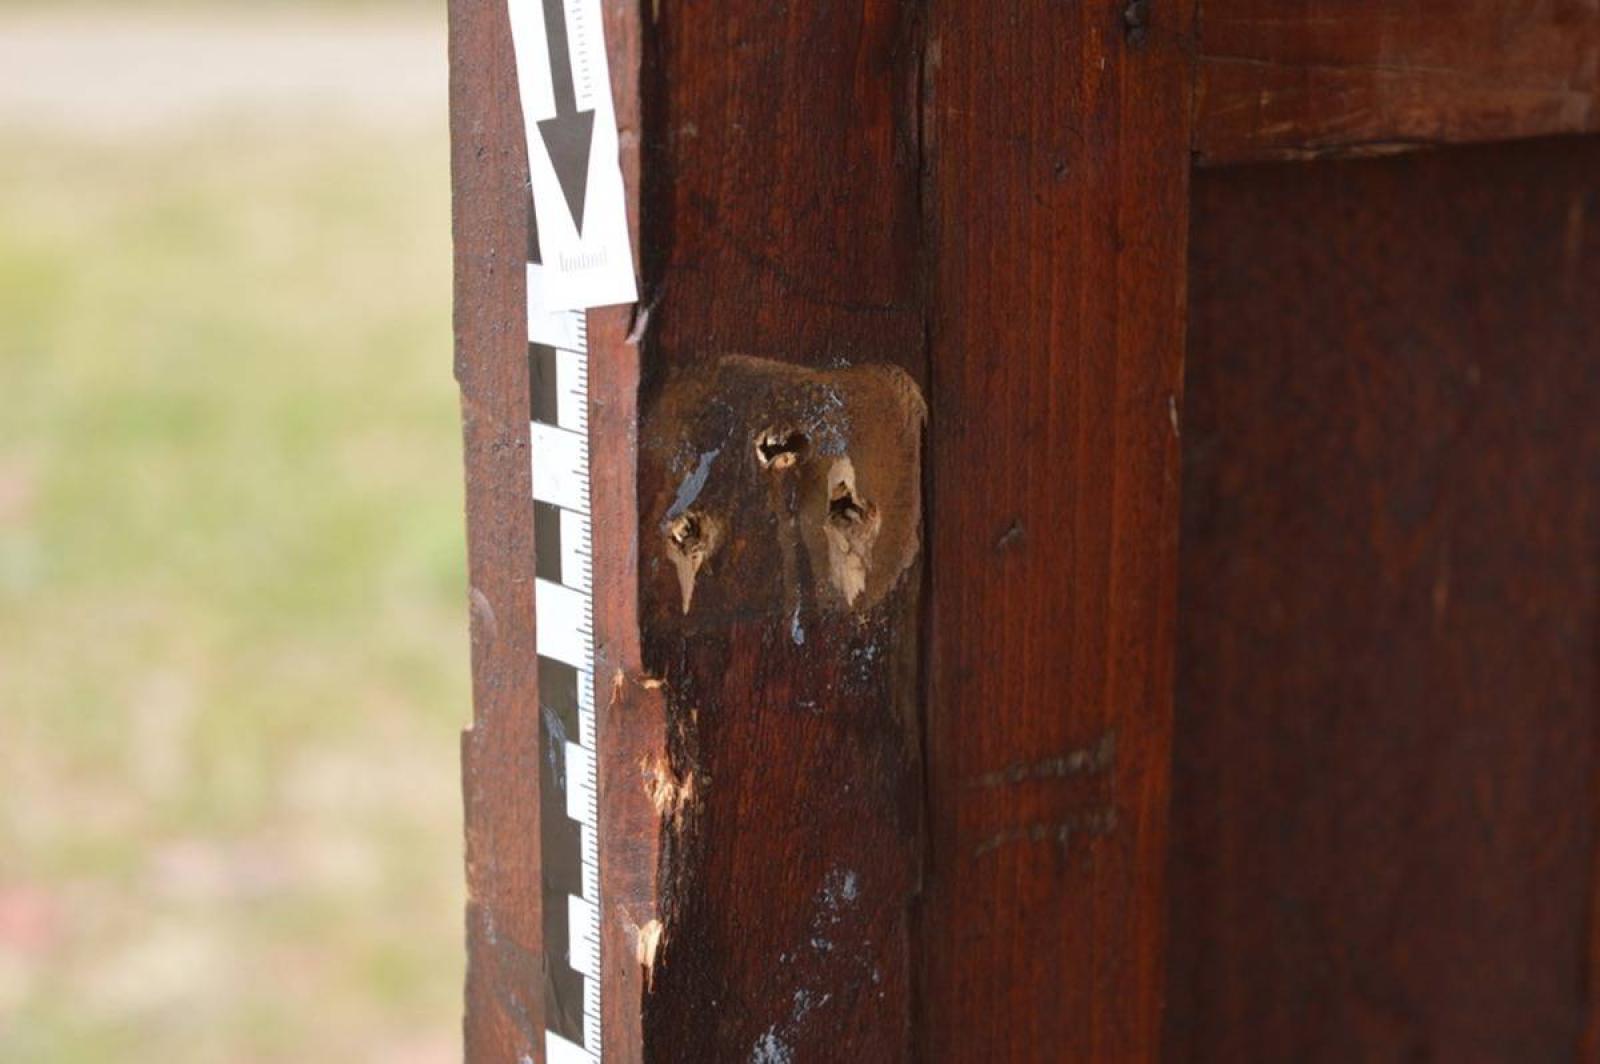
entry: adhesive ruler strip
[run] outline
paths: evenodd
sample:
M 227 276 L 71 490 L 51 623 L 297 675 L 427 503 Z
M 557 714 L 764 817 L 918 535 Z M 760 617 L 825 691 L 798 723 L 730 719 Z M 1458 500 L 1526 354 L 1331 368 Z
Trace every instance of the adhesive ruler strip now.
M 546 1056 L 550 1064 L 600 1060 L 599 899 L 598 824 L 594 682 L 593 532 L 590 506 L 588 416 L 588 347 L 585 311 L 545 311 L 535 304 L 544 279 L 539 264 L 528 265 L 529 293 L 530 424 L 536 567 L 536 608 L 541 727 L 541 844 L 545 952 Z
M 592 524 L 588 411 L 589 355 L 586 308 L 634 301 L 636 289 L 600 0 L 507 0 L 524 119 L 532 199 L 527 294 L 530 376 L 530 429 L 536 565 L 536 636 L 540 697 L 540 777 L 547 1062 L 554 1064 L 601 1060 L 600 900 Z

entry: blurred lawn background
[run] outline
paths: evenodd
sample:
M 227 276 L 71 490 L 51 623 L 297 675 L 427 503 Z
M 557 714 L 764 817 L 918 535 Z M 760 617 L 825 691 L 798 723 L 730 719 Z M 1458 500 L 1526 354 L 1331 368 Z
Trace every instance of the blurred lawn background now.
M 469 715 L 458 414 L 451 371 L 449 214 L 442 3 L 180 2 L 162 6 L 0 2 L 0 655 L 0 1061 L 439 1061 L 459 1059 L 462 911 L 457 734 Z

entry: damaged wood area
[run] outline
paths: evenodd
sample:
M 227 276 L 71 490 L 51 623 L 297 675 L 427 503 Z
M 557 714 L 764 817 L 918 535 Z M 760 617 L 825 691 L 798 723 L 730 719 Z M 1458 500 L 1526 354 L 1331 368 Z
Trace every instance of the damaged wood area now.
M 644 1018 L 646 1042 L 667 1059 L 769 1059 L 852 1046 L 848 1059 L 893 1059 L 903 1054 L 909 975 L 907 919 L 916 881 L 918 749 L 915 685 L 921 525 L 921 451 L 926 408 L 912 379 L 896 366 L 873 365 L 818 369 L 731 355 L 691 372 L 671 373 L 644 415 L 641 450 L 641 572 L 646 664 L 664 687 L 668 725 L 664 752 L 644 764 L 640 779 L 660 822 L 659 924 L 651 932 Z
M 637 989 L 638 1024 L 608 1028 L 607 1052 L 625 1060 L 801 1062 L 814 1060 L 903 1061 L 914 1055 L 915 915 L 924 855 L 918 664 L 926 608 L 923 446 L 926 429 L 925 243 L 920 205 L 918 4 L 873 2 L 840 6 L 753 4 L 663 6 L 644 31 L 640 255 L 648 323 L 641 328 L 635 549 L 642 664 L 661 701 L 660 746 L 638 750 L 603 801 L 649 808 L 649 828 L 610 841 L 653 863 L 655 935 Z
M 794 644 L 805 645 L 805 620 L 821 613 L 871 610 L 896 586 L 917 556 L 921 517 L 920 450 L 926 407 L 911 378 L 897 367 L 870 365 L 821 370 L 731 355 L 720 359 L 709 371 L 677 376 L 662 394 L 645 440 L 646 460 L 672 491 L 645 508 L 659 514 L 660 551 L 675 572 L 682 612 L 720 626 L 730 609 L 749 610 L 749 603 L 782 605 Z M 696 587 L 705 584 L 696 611 Z

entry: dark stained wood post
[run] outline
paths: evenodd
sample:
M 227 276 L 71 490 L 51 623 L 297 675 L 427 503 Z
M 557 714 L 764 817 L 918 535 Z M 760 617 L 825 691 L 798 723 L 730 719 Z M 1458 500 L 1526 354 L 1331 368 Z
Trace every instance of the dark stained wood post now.
M 656 1060 L 903 1060 L 912 1052 L 914 983 L 911 923 L 922 862 L 918 689 L 922 548 L 921 390 L 926 381 L 924 224 L 921 218 L 918 77 L 921 42 L 916 4 L 870 0 L 861 3 L 665 5 L 646 31 L 642 239 L 645 285 L 657 303 L 645 339 L 639 544 L 646 664 L 666 692 L 669 778 L 683 796 L 663 825 L 662 937 L 642 1016 L 645 1057 Z M 849 539 L 873 527 L 864 586 L 852 587 L 836 570 Z M 679 531 L 699 538 L 708 553 L 689 584 L 680 580 Z

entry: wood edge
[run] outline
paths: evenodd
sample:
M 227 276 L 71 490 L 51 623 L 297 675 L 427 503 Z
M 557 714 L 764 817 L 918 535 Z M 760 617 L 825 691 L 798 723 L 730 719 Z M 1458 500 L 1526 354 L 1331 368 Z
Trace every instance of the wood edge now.
M 1207 167 L 1254 163 L 1368 157 L 1467 144 L 1494 143 L 1600 132 L 1600 83 L 1588 91 L 1549 84 L 1529 84 L 1491 72 L 1395 70 L 1380 66 L 1321 66 L 1314 64 L 1275 64 L 1265 60 L 1200 54 L 1197 59 L 1192 143 L 1196 164 Z M 1272 120 L 1261 112 L 1266 106 L 1278 109 Z M 1344 111 L 1335 110 L 1330 100 L 1344 101 Z
M 601 984 L 602 1040 L 608 1059 L 630 1064 L 644 1059 L 642 1007 L 652 962 L 661 943 L 657 886 L 662 816 L 652 800 L 653 772 L 666 763 L 665 699 L 659 684 L 643 673 L 639 611 L 637 434 L 641 349 L 648 327 L 648 313 L 633 306 L 597 308 L 589 313 L 591 411 L 590 428 L 595 565 L 597 760 L 601 846 Z M 631 245 L 639 271 L 642 138 L 641 93 L 643 9 L 635 0 L 603 0 L 603 15 Z
M 466 0 L 451 0 L 448 6 L 454 291 L 454 372 L 461 394 L 474 714 L 460 741 L 465 844 L 467 969 L 463 1021 L 464 1055 L 467 1061 L 543 1060 L 542 910 L 539 830 L 537 673 L 534 638 L 533 535 L 526 399 L 528 380 L 523 257 L 526 169 L 505 7 Z

